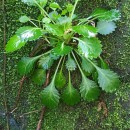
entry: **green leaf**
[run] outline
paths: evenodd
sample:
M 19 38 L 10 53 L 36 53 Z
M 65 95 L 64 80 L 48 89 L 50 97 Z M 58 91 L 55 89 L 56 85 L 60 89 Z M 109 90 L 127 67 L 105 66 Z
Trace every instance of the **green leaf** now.
M 80 88 L 81 98 L 82 96 L 84 100 L 88 101 L 92 101 L 98 99 L 98 98 L 100 94 L 100 90 L 96 83 L 94 81 L 90 80 L 84 76 L 82 74 L 82 82 L 80 86 Z
M 50 57 L 54 60 L 60 59 L 59 58 L 60 56 L 55 55 L 52 53 L 50 53 Z
M 68 55 L 68 60 L 66 62 L 66 68 L 70 71 L 72 71 L 76 69 L 76 64 L 74 60 L 72 59 L 70 55 Z
M 81 96 L 84 100 L 88 101 L 92 101 L 97 99 L 98 98 L 100 94 L 100 90 L 96 83 L 93 81 L 87 78 L 86 77 L 81 68 L 73 52 L 72 53 L 72 54 L 77 64 L 82 76 L 82 81 L 80 86 L 80 90 Z
M 97 28 L 99 33 L 103 35 L 106 35 L 112 33 L 114 30 L 115 32 L 116 24 L 113 22 L 99 21 L 97 24 Z
M 60 7 L 58 3 L 54 2 L 50 4 L 50 8 L 54 10 L 59 9 L 60 9 Z
M 61 71 L 57 73 L 55 81 L 56 88 L 61 89 L 63 88 L 66 83 L 66 79 L 62 72 L 63 71 Z
M 120 19 L 121 15 L 119 11 L 120 10 L 113 9 L 109 11 L 104 9 L 99 9 L 101 8 L 97 9 L 91 14 L 91 16 L 96 17 L 100 20 L 103 21 L 116 21 Z
M 99 16 L 99 20 L 104 21 L 116 21 L 120 19 L 121 15 L 119 11 L 120 10 L 113 9 L 109 11 L 108 11 L 101 16 Z
M 47 31 L 52 34 L 58 36 L 63 36 L 64 34 L 64 30 L 62 25 L 57 24 L 53 25 L 55 24 L 46 24 L 45 26 Z
M 84 36 L 85 37 L 89 37 L 87 38 L 94 37 L 95 37 L 97 33 L 97 29 L 95 27 L 87 25 L 76 25 L 78 26 L 73 26 L 73 28 L 72 28 L 74 32 L 78 33 L 79 34 Z
M 21 75 L 25 75 L 29 73 L 33 68 L 35 63 L 39 57 L 23 57 L 19 62 L 17 67 L 18 71 Z
M 78 48 L 79 48 L 79 52 L 81 52 L 81 54 L 85 55 L 86 58 L 92 58 L 90 59 L 94 58 L 98 58 L 96 57 L 100 56 L 100 55 L 102 51 L 102 45 L 100 44 L 101 42 L 96 38 L 80 38 L 82 39 L 74 38 L 77 39 L 79 41 Z
M 71 79 L 69 79 L 69 83 L 68 83 L 68 86 L 66 87 L 65 90 L 63 91 L 62 98 L 64 102 L 65 102 L 67 105 L 74 105 L 76 104 L 79 103 L 80 100 L 80 94 L 79 93 L 78 90 L 73 87 L 72 83 L 71 83 Z M 70 76 L 70 75 L 69 75 Z M 70 77 L 69 78 L 70 78 Z
M 42 6 L 43 7 L 46 5 L 48 0 L 21 0 L 22 2 L 29 5 L 30 6 L 36 6 L 37 5 L 36 2 Z
M 92 73 L 94 72 L 95 68 L 93 65 L 84 58 L 82 56 L 82 61 L 81 65 L 84 71 L 85 71 L 91 74 Z
M 59 62 L 55 71 L 54 75 L 50 84 L 45 88 L 44 89 L 41 93 L 41 96 L 42 102 L 45 106 L 50 108 L 58 106 L 59 101 L 60 97 L 59 98 L 59 93 L 55 87 L 55 80 L 58 69 L 60 64 L 62 60 L 62 57 L 59 61 Z
M 22 15 L 19 19 L 19 20 L 21 23 L 25 23 L 29 21 L 31 19 L 25 15 L 23 17 Z
M 71 23 L 71 19 L 69 17 L 66 16 L 58 18 L 58 23 L 62 25 L 62 24 Z
M 59 98 L 59 93 L 52 82 L 45 88 L 44 87 L 44 91 L 43 89 L 40 96 L 41 98 L 41 100 L 43 104 L 44 105 L 49 108 L 53 108 L 58 106 L 59 101 L 60 97 Z
M 92 12 L 91 16 L 93 16 L 93 17 L 102 15 L 108 11 L 108 10 L 102 8 L 98 8 L 96 9 Z
M 119 82 L 119 78 L 117 74 L 109 70 L 102 69 L 98 67 L 96 67 L 98 74 L 98 82 L 101 88 L 107 92 L 112 92 L 116 90 L 119 86 L 120 80 Z
M 109 69 L 109 67 L 107 63 L 101 58 L 100 59 L 100 64 L 102 69 Z
M 51 22 L 50 18 L 45 17 L 45 18 L 42 19 L 42 22 L 45 23 L 50 23 Z
M 15 35 L 13 37 L 12 36 L 8 42 L 7 41 L 6 48 L 5 49 L 7 53 L 12 52 L 13 52 L 19 49 L 25 45 L 25 42 L 21 40 L 19 36 Z
M 48 70 L 53 64 L 53 58 L 52 60 L 51 56 L 47 55 L 49 56 L 44 56 L 40 58 L 39 62 L 39 66 L 45 69 L 46 70 Z
M 62 97 L 63 101 L 68 105 L 74 105 L 78 103 L 79 103 L 80 99 L 80 95 L 78 91 L 72 86 L 67 86 L 64 91 Z
M 98 72 L 96 71 L 92 73 L 92 77 L 95 82 L 98 83 Z
M 66 10 L 68 9 L 64 9 L 64 11 L 63 9 L 61 15 L 66 15 L 68 11 Z
M 63 56 L 68 54 L 72 51 L 72 47 L 64 45 L 64 43 L 63 43 L 59 45 L 52 50 L 52 53 L 55 55 L 59 56 Z
M 68 3 L 66 7 L 68 12 L 72 12 L 72 11 L 74 7 L 73 5 L 69 3 L 69 5 Z
M 45 83 L 46 79 L 46 74 L 45 70 L 41 69 L 36 69 L 33 73 L 31 77 L 32 81 L 36 84 L 39 85 L 43 85 Z
M 57 11 L 53 11 L 49 13 L 49 16 L 51 19 L 56 21 L 57 19 L 61 17 L 60 13 L 59 15 Z
M 35 27 L 25 26 L 26 27 L 21 27 L 16 31 L 16 35 L 20 37 L 22 41 L 31 41 L 39 39 L 43 34 L 43 30 L 40 28 Z

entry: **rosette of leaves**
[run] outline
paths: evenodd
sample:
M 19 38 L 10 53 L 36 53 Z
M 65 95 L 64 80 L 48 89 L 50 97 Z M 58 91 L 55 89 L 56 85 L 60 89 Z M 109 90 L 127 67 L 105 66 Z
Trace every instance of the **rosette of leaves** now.
M 17 51 L 22 48 L 27 44 L 31 44 L 32 41 L 36 41 L 33 47 L 34 52 L 30 52 L 33 53 L 33 57 L 23 57 L 19 62 L 17 66 L 18 72 L 22 75 L 30 76 L 33 82 L 37 84 L 42 86 L 45 82 L 46 78 L 46 71 L 53 70 L 51 74 L 54 75 L 49 85 L 42 91 L 40 95 L 43 105 L 50 108 L 58 106 L 59 101 L 61 96 L 64 102 L 69 105 L 73 105 L 77 104 L 82 97 L 86 101 L 92 101 L 97 100 L 100 94 L 101 90 L 108 92 L 114 92 L 119 86 L 119 78 L 116 73 L 110 70 L 108 66 L 105 61 L 101 57 L 102 49 L 102 45 L 100 40 L 97 36 L 99 34 L 106 35 L 112 33 L 116 28 L 116 22 L 121 16 L 118 10 L 114 9 L 110 10 L 104 9 L 99 8 L 92 12 L 89 17 L 80 19 L 75 13 L 75 10 L 79 0 L 75 0 L 74 4 L 69 3 L 62 8 L 59 4 L 55 2 L 51 2 L 47 0 L 20 0 L 29 6 L 35 6 L 40 10 L 41 14 L 35 19 L 29 17 L 25 14 L 18 19 L 22 23 L 28 22 L 28 26 L 23 26 L 16 30 L 16 32 L 8 41 L 5 49 L 7 53 Z M 81 84 L 74 88 L 71 82 L 70 73 L 68 83 L 64 74 L 66 70 L 73 74 L 73 71 L 78 70 L 80 71 L 82 79 Z M 60 91 L 64 92 L 60 97 Z M 61 59 L 64 57 L 65 61 Z M 59 69 L 61 64 L 61 71 Z

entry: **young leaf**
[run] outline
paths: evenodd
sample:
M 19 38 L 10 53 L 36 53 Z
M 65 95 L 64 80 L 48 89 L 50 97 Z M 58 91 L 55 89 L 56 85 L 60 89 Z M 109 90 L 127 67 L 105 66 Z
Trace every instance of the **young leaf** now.
M 51 22 L 50 18 L 48 18 L 46 17 L 42 19 L 42 22 L 46 24 Z
M 22 0 L 23 3 L 24 1 L 24 3 L 29 5 L 30 6 L 36 6 L 37 4 L 36 3 L 40 4 L 43 8 L 47 3 L 48 0 Z
M 39 39 L 43 34 L 43 30 L 40 28 L 35 27 L 25 26 L 26 27 L 21 27 L 16 31 L 16 35 L 20 37 L 22 41 L 31 41 Z
M 81 63 L 83 70 L 84 70 L 89 73 L 93 73 L 95 69 L 93 65 L 84 58 L 82 56 L 82 63 Z
M 49 108 L 53 108 L 58 106 L 59 100 L 60 99 L 59 94 L 53 83 L 51 82 L 46 88 L 45 87 L 43 91 L 42 89 L 41 95 L 40 95 L 42 103 L 47 107 Z
M 70 18 L 66 16 L 61 16 L 63 17 L 58 18 L 58 23 L 62 25 L 63 24 L 70 23 L 71 25 L 71 19 Z
M 66 83 L 66 79 L 61 70 L 60 72 L 58 72 L 56 76 L 55 83 L 57 89 L 62 89 Z
M 97 17 L 99 20 L 104 21 L 115 21 L 119 20 L 121 16 L 119 10 L 114 9 L 110 10 L 102 9 L 98 8 L 100 9 L 96 9 L 91 15 L 93 17 Z
M 52 53 L 55 55 L 59 56 L 63 56 L 69 54 L 72 50 L 73 49 L 69 46 L 64 45 L 64 43 L 63 43 L 59 45 L 52 50 Z
M 71 80 L 69 75 L 69 81 L 68 85 L 63 92 L 62 98 L 64 102 L 68 105 L 73 105 L 77 104 L 80 100 L 80 95 L 78 91 L 77 92 L 77 88 L 76 90 L 72 85 Z
M 19 19 L 19 20 L 21 23 L 25 23 L 29 21 L 31 19 L 25 15 L 23 17 L 22 15 Z
M 112 33 L 114 30 L 115 32 L 116 24 L 113 22 L 99 21 L 97 24 L 97 28 L 99 33 L 103 35 L 106 35 Z
M 39 62 L 39 66 L 45 69 L 46 70 L 48 70 L 53 64 L 53 58 L 52 60 L 51 56 L 47 55 L 49 56 L 44 56 L 40 58 Z
M 19 62 L 17 67 L 18 71 L 21 75 L 25 75 L 29 73 L 33 68 L 35 63 L 39 57 L 23 57 Z
M 50 23 L 51 24 L 46 24 L 45 26 L 47 31 L 52 34 L 58 36 L 63 36 L 64 34 L 64 30 L 62 25 L 56 24 L 55 25 Z
M 100 90 L 96 83 L 94 81 L 90 80 L 89 79 L 85 77 L 86 76 L 82 74 L 82 82 L 80 86 L 80 90 L 81 96 L 82 96 L 84 100 L 88 101 L 92 101 L 98 99 L 98 98 L 100 94 Z
M 59 9 L 60 9 L 60 7 L 58 3 L 54 2 L 50 4 L 50 8 L 54 10 Z
M 19 49 L 25 45 L 25 42 L 21 40 L 19 36 L 15 35 L 14 36 L 10 38 L 10 39 L 6 45 L 6 48 L 5 49 L 7 53 L 12 52 L 13 52 Z
M 74 32 L 78 33 L 79 34 L 84 36 L 85 37 L 89 37 L 87 38 L 94 37 L 95 37 L 97 33 L 97 29 L 95 27 L 88 25 L 79 25 L 77 26 L 73 26 L 73 28 L 72 28 Z
M 33 73 L 31 77 L 32 81 L 36 84 L 39 85 L 43 85 L 45 83 L 46 79 L 46 74 L 45 70 L 41 69 L 36 69 Z
M 109 70 L 102 69 L 98 67 L 96 67 L 98 74 L 98 82 L 101 88 L 107 92 L 112 92 L 116 90 L 119 86 L 119 82 L 120 84 L 119 78 L 116 73 L 113 72 Z
M 68 3 L 66 7 L 68 12 L 72 12 L 72 11 L 74 7 L 73 5 L 69 3 L 69 5 Z
M 68 60 L 66 62 L 66 68 L 70 71 L 72 71 L 76 69 L 76 64 L 74 60 L 72 59 L 70 55 L 68 55 Z
M 74 38 L 77 39 L 79 41 L 78 48 L 79 48 L 79 52 L 81 52 L 81 54 L 85 55 L 86 58 L 92 58 L 90 59 L 94 58 L 98 58 L 96 57 L 100 56 L 100 55 L 102 51 L 102 45 L 100 44 L 101 42 L 96 38 L 80 38 L 82 39 Z
M 68 9 L 64 9 L 64 11 L 63 9 L 61 15 L 66 15 L 68 11 L 66 10 Z
M 57 11 L 53 11 L 49 13 L 49 17 L 53 20 L 57 21 L 57 19 L 61 17 L 60 13 L 59 15 Z

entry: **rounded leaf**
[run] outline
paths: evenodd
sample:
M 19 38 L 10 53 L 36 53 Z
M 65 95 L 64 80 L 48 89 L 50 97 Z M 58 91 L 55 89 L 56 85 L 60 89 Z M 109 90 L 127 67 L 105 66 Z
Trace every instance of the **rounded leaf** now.
M 114 30 L 115 32 L 116 24 L 113 22 L 99 21 L 97 24 L 97 28 L 99 33 L 103 35 L 106 35 L 112 33 Z
M 41 99 L 41 100 L 43 104 L 44 105 L 49 108 L 53 108 L 58 106 L 59 101 L 60 97 L 59 96 L 59 92 L 57 90 L 54 86 L 51 86 L 54 84 L 52 84 L 48 85 L 45 89 L 44 87 L 44 91 L 43 89 L 40 95 Z
M 19 20 L 21 23 L 25 23 L 29 21 L 31 19 L 25 15 L 23 17 L 22 15 L 19 19 Z
M 62 100 L 68 105 L 72 105 L 71 106 L 76 104 L 80 102 L 80 95 L 77 89 L 75 89 L 72 85 L 68 85 L 63 92 L 62 96 Z

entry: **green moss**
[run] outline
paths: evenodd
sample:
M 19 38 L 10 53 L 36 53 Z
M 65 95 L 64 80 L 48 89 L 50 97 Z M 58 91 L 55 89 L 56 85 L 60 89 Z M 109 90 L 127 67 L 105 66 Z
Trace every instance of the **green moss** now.
M 80 18 L 82 15 L 87 16 L 97 7 L 114 8 L 119 9 L 122 14 L 122 18 L 117 24 L 118 27 L 114 33 L 108 36 L 100 36 L 104 47 L 103 46 L 104 51 L 102 55 L 109 63 L 112 69 L 114 70 L 121 76 L 122 84 L 120 88 L 116 93 L 112 94 L 104 94 L 103 98 L 107 105 L 108 109 L 108 117 L 103 117 L 103 111 L 98 112 L 97 109 L 98 101 L 93 103 L 88 103 L 83 102 L 78 105 L 73 107 L 69 107 L 62 104 L 56 109 L 51 110 L 47 110 L 44 116 L 44 120 L 42 126 L 42 130 L 96 130 L 94 129 L 101 130 L 105 130 L 103 129 L 111 130 L 113 129 L 126 130 L 130 128 L 130 121 L 129 117 L 130 105 L 130 82 L 129 84 L 130 78 L 129 79 L 130 71 L 130 58 L 129 60 L 130 52 L 130 19 L 130 1 L 126 0 L 127 1 L 121 0 L 95 0 L 91 1 L 87 0 L 83 0 L 79 2 L 79 5 L 76 11 L 80 14 Z M 41 87 L 31 84 L 28 79 L 24 84 L 22 93 L 20 99 L 20 103 L 18 109 L 13 114 L 16 121 L 20 123 L 25 125 L 27 130 L 32 130 L 36 129 L 36 126 L 39 119 L 40 112 L 32 113 L 25 115 L 24 118 L 19 118 L 19 116 L 27 112 L 31 112 L 32 111 L 41 109 L 41 104 L 39 100 L 39 94 L 42 89 Z M 9 110 L 12 110 L 16 97 L 19 86 L 19 81 L 21 77 L 18 74 L 16 70 L 18 60 L 23 56 L 27 56 L 31 49 L 28 43 L 27 47 L 23 48 L 15 53 L 9 54 L 7 55 L 6 78 L 6 90 L 8 102 Z M 18 27 L 22 25 L 22 24 L 18 22 L 18 19 L 21 15 L 26 14 L 29 16 L 31 15 L 37 18 L 38 10 L 28 7 L 20 2 L 14 0 L 12 1 L 6 1 L 6 22 L 7 26 L 6 33 L 6 40 L 8 40 L 11 35 L 15 32 Z M 0 23 L 0 42 L 1 40 L 0 49 L 2 50 L 0 54 L 0 66 L 1 64 L 0 71 L 1 71 L 0 76 L 3 77 L 3 52 L 4 48 L 2 42 L 3 44 L 3 32 L 2 34 L 3 28 L 2 23 Z M 73 80 L 75 76 L 74 86 L 78 86 L 80 81 L 78 72 L 73 76 Z M 4 111 L 2 102 L 0 100 L 0 107 Z M 0 86 L 3 86 L 3 81 L 4 80 L 0 79 Z M 3 91 L 3 87 L 0 87 L 0 91 L 4 92 Z M 0 97 L 3 97 L 3 93 L 0 93 Z M 4 119 L 0 119 L 3 124 Z M 62 0 L 58 0 L 62 2 Z

